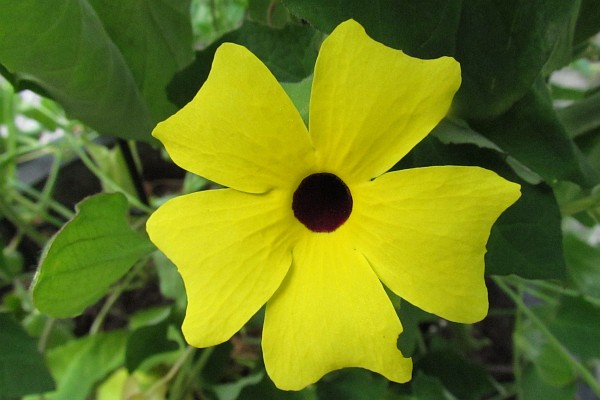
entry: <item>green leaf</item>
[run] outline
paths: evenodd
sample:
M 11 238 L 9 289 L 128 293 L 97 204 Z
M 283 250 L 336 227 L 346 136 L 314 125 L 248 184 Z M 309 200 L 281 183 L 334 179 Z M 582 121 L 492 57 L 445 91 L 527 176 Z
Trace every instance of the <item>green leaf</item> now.
M 598 337 L 598 328 L 600 325 L 600 306 L 586 301 L 583 297 L 562 296 L 554 319 L 549 326 L 551 330 L 564 345 L 572 352 L 577 355 L 582 359 L 587 360 L 600 358 L 600 341 L 594 339 Z
M 587 41 L 589 38 L 600 31 L 600 14 L 597 9 L 599 5 L 598 0 L 581 0 L 581 3 L 574 35 L 574 44 L 579 45 L 583 42 Z
M 222 43 L 227 42 L 237 43 L 246 47 L 256 55 L 270 70 L 279 81 L 297 82 L 307 77 L 312 73 L 322 35 L 318 33 L 309 26 L 288 25 L 279 30 L 272 29 L 261 24 L 246 21 L 242 27 L 225 35 L 206 49 L 196 53 L 196 59 L 191 65 L 175 76 L 168 88 L 169 97 L 173 102 L 181 107 L 188 103 L 195 95 L 208 76 L 215 51 Z
M 111 39 L 117 46 L 130 69 L 142 96 L 148 106 L 153 124 L 165 119 L 178 109 L 167 100 L 166 87 L 175 73 L 182 69 L 192 62 L 194 57 L 190 16 L 190 0 L 133 0 L 127 1 L 89 0 L 101 20 Z
M 309 109 L 311 89 L 312 87 L 313 76 L 312 75 L 299 82 L 291 82 L 281 83 L 284 89 L 294 104 L 303 119 L 304 123 L 308 128 L 309 118 Z
M 600 300 L 600 245 L 591 243 L 591 236 L 595 234 L 595 229 L 588 229 L 571 219 L 565 222 L 564 227 L 563 242 L 567 266 L 567 270 L 569 279 L 573 284 L 583 295 L 592 297 Z
M 361 0 L 339 0 L 331 1 L 309 0 L 284 0 L 284 3 L 292 13 L 308 21 L 317 28 L 324 32 L 329 33 L 340 23 L 351 18 L 361 23 L 369 35 L 374 39 L 394 48 L 399 49 L 413 56 L 423 58 L 434 58 L 443 55 L 453 55 L 455 50 L 457 33 L 460 19 L 462 0 L 453 0 L 441 2 L 437 0 L 377 0 L 368 2 Z
M 581 154 L 567 134 L 557 117 L 552 105 L 549 93 L 544 82 L 539 79 L 534 88 L 522 99 L 515 104 L 511 109 L 494 121 L 474 125 L 475 130 L 481 133 L 523 164 L 538 174 L 547 182 L 551 183 L 561 180 L 571 181 L 587 188 L 594 186 L 599 180 L 598 174 L 587 165 Z
M 87 307 L 105 295 L 110 285 L 127 272 L 134 262 L 153 248 L 149 241 L 129 228 L 126 219 L 128 205 L 124 196 L 118 192 L 113 194 L 101 194 L 90 197 L 78 204 L 77 213 L 50 241 L 46 247 L 33 283 L 33 297 L 35 306 L 41 311 L 56 317 L 69 317 L 78 315 Z
M 45 395 L 48 400 L 81 399 L 88 398 L 95 384 L 124 363 L 125 346 L 128 335 L 126 331 L 114 331 L 107 333 L 102 333 L 72 341 L 63 346 L 48 351 L 48 363 L 57 381 L 57 391 Z
M 411 383 L 416 400 L 457 400 L 457 398 L 450 393 L 443 385 L 439 379 L 434 377 L 429 377 L 421 372 L 420 371 Z
M 574 15 L 578 12 L 578 2 L 557 0 L 505 0 L 499 1 L 474 0 L 464 2 L 455 57 L 461 64 L 463 81 L 456 98 L 457 111 L 463 116 L 473 119 L 486 119 L 502 114 L 526 94 L 553 53 L 562 33 L 568 28 Z
M 0 16 L 0 61 L 13 75 L 19 85 L 24 81 L 32 83 L 61 104 L 69 115 L 84 122 L 101 133 L 131 139 L 150 140 L 151 123 L 148 111 L 136 86 L 135 81 L 123 57 L 106 32 L 98 16 L 86 0 L 58 0 L 50 2 L 41 2 L 34 0 L 7 1 L 3 0 Z
M 312 385 L 300 391 L 284 391 L 277 389 L 269 377 L 265 373 L 265 377 L 257 384 L 244 387 L 238 399 L 249 400 L 316 400 L 320 398 L 316 395 L 315 385 Z
M 576 138 L 599 129 L 600 129 L 600 113 L 597 111 L 600 110 L 600 90 L 594 94 L 582 100 L 577 101 L 567 107 L 558 110 L 557 115 L 571 138 Z
M 491 118 L 508 110 L 512 105 L 526 94 L 544 66 L 556 50 L 557 42 L 563 33 L 569 29 L 578 11 L 578 2 L 567 2 L 559 0 L 504 0 L 500 1 L 480 0 L 463 1 L 453 0 L 441 2 L 434 0 L 380 0 L 368 2 L 360 0 L 339 0 L 326 2 L 317 0 L 285 0 L 284 2 L 293 14 L 307 20 L 317 28 L 328 33 L 342 21 L 352 18 L 360 22 L 374 39 L 413 56 L 423 58 L 435 58 L 446 55 L 455 57 L 461 64 L 463 82 L 454 102 L 460 115 L 466 118 L 479 119 Z
M 169 325 L 168 321 L 163 321 L 158 324 L 142 327 L 133 332 L 128 339 L 127 344 L 125 358 L 125 365 L 130 373 L 138 368 L 143 361 L 150 357 L 158 354 L 175 350 L 178 348 L 178 344 L 167 338 L 167 333 Z
M 519 385 L 519 399 L 524 400 L 538 400 L 542 399 L 547 400 L 571 400 L 576 398 L 576 389 L 575 382 L 567 386 L 558 388 L 549 384 L 540 376 L 538 371 L 531 365 L 527 365 L 523 370 L 521 376 L 517 381 Z
M 0 399 L 6 399 L 19 397 L 30 394 L 45 392 L 54 389 L 54 382 L 45 364 L 42 354 L 38 352 L 36 340 L 28 336 L 24 329 L 8 313 L 0 313 L 0 372 Z
M 452 350 L 434 351 L 429 352 L 422 358 L 418 362 L 415 367 L 424 373 L 428 376 L 438 378 L 445 388 L 458 398 L 464 400 L 485 398 L 494 392 L 494 388 L 491 379 L 483 368 L 467 360 L 457 352 Z
M 486 260 L 486 274 L 504 275 L 513 274 L 532 279 L 564 278 L 566 268 L 562 251 L 561 218 L 558 205 L 551 189 L 545 184 L 532 184 L 519 177 L 506 163 L 503 155 L 493 150 L 482 148 L 469 144 L 458 145 L 454 144 L 443 144 L 437 139 L 430 135 L 413 149 L 396 167 L 411 168 L 435 165 L 474 165 L 490 169 L 507 179 L 521 184 L 521 198 L 502 214 L 493 226 L 487 246 Z
M 346 369 L 339 371 L 335 371 L 329 374 L 317 383 L 317 396 L 321 399 L 369 400 L 383 398 L 388 386 L 388 381 L 380 375 L 375 375 L 369 371 L 362 369 Z

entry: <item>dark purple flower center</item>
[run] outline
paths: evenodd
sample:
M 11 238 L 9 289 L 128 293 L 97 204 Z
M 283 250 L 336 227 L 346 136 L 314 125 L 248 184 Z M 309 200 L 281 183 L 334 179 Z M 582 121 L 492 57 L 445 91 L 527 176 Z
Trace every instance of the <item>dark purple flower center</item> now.
M 335 175 L 330 173 L 317 173 L 308 176 L 300 183 L 293 196 L 292 207 L 295 217 L 310 230 L 316 232 L 333 232 L 345 222 L 349 217 L 351 213 L 353 204 L 353 200 L 349 189 L 343 181 Z

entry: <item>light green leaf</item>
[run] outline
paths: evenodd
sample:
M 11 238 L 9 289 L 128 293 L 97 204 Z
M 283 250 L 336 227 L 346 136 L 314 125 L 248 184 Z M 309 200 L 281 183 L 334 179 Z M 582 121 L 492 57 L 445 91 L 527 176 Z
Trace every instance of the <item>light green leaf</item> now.
M 39 268 L 33 282 L 33 297 L 35 306 L 41 311 L 56 317 L 69 317 L 78 315 L 87 307 L 101 298 L 112 284 L 128 271 L 134 262 L 153 248 L 149 241 L 129 228 L 126 219 L 128 205 L 124 196 L 118 192 L 113 194 L 101 194 L 90 197 L 78 204 L 76 216 L 65 225 L 47 245 L 41 259 Z
M 54 389 L 54 382 L 45 364 L 42 354 L 38 352 L 36 340 L 28 336 L 24 329 L 8 313 L 0 313 L 0 399 L 8 399 L 15 398 L 30 394 L 45 392 Z
M 579 357 L 584 360 L 594 359 L 600 359 L 600 341 L 595 340 L 598 336 L 598 328 L 600 325 L 600 305 L 593 304 L 580 297 L 562 296 L 554 319 L 549 326 L 551 330 L 557 337 L 568 349 Z
M 167 100 L 166 87 L 175 73 L 187 66 L 194 58 L 190 12 L 190 0 L 133 0 L 123 1 L 101 0 L 89 0 L 102 22 L 110 37 L 120 50 L 133 75 L 142 96 L 148 106 L 153 124 L 165 119 L 178 109 Z
M 519 394 L 518 398 L 524 400 L 538 400 L 542 399 L 547 400 L 570 400 L 575 399 L 576 387 L 575 383 L 570 384 L 570 385 L 558 388 L 549 384 L 543 379 L 541 377 L 533 365 L 527 365 L 523 370 L 520 379 L 517 381 L 519 385 Z
M 46 395 L 47 400 L 88 399 L 95 384 L 124 363 L 125 348 L 128 332 L 122 331 L 113 331 L 108 333 L 102 333 L 72 341 L 63 346 L 55 348 L 48 352 L 48 363 L 57 381 L 57 390 Z
M 576 288 L 584 295 L 592 297 L 600 300 L 600 244 L 594 244 L 590 243 L 590 236 L 594 234 L 594 230 L 586 228 L 578 223 L 574 220 L 570 219 L 564 223 L 563 243 L 567 265 L 567 270 L 569 279 Z
M 138 90 L 130 70 L 118 49 L 111 40 L 94 10 L 86 0 L 60 0 L 50 1 L 22 0 L 16 1 L 2 0 L 0 18 L 0 63 L 12 73 L 17 85 L 22 81 L 29 81 L 60 103 L 71 117 L 82 121 L 103 134 L 132 139 L 150 140 L 151 123 L 148 111 Z

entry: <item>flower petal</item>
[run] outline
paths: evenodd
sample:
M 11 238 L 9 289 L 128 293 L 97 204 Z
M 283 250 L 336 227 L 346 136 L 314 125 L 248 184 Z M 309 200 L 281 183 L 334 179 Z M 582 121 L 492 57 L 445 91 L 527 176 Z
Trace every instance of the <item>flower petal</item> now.
M 411 376 L 412 364 L 410 359 L 404 358 L 397 348 L 397 339 L 402 330 L 400 322 L 380 282 L 364 258 L 337 232 L 330 234 L 310 234 L 295 247 L 293 253 L 293 264 L 283 284 L 267 304 L 262 344 L 266 369 L 270 377 L 279 388 L 287 390 L 298 390 L 316 381 L 329 371 L 347 367 L 361 367 L 375 371 L 396 382 L 407 382 Z
M 222 189 L 195 193 L 174 198 L 163 205 L 148 219 L 147 230 L 151 239 L 177 266 L 185 284 L 188 302 L 183 331 L 187 342 L 196 347 L 208 347 L 228 340 L 269 299 L 281 283 L 292 262 L 291 237 L 294 231 L 290 213 L 282 205 L 285 196 L 275 191 L 262 195 L 252 195 L 228 189 Z
M 413 147 L 427 135 L 447 113 L 454 94 L 460 85 L 460 66 L 454 59 L 447 57 L 431 60 L 422 60 L 410 57 L 371 39 L 357 22 L 350 20 L 339 25 L 323 43 L 316 64 L 310 104 L 310 133 L 323 169 L 337 174 L 348 183 L 374 178 L 387 171 Z
M 313 152 L 305 125 L 290 99 L 263 63 L 244 47 L 225 42 L 216 52 L 209 77 L 193 100 L 173 116 L 158 125 L 152 133 L 165 145 L 170 156 L 180 167 L 221 184 L 246 192 L 261 193 L 275 187 L 287 186 L 298 183 L 289 176 L 299 179 L 303 172 L 298 172 L 313 158 Z
M 494 173 L 477 167 L 458 167 L 444 166 L 405 170 L 388 173 L 371 182 L 352 188 L 356 201 L 349 227 L 356 236 L 357 247 L 365 256 L 382 281 L 395 293 L 424 310 L 456 322 L 470 323 L 478 321 L 485 317 L 488 308 L 487 291 L 484 280 L 484 261 L 485 247 L 492 225 L 502 212 L 520 197 L 519 185 L 505 180 Z

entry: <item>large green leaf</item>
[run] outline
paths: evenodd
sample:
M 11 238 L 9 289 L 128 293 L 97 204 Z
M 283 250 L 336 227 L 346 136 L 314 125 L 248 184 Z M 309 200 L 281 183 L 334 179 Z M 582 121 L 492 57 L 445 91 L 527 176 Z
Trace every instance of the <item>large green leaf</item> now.
M 457 107 L 460 114 L 466 117 L 477 119 L 491 118 L 504 112 L 527 93 L 542 69 L 552 55 L 561 36 L 569 27 L 574 16 L 578 11 L 578 1 L 546 0 L 471 0 L 463 3 L 463 8 L 457 42 L 456 58 L 461 63 L 463 80 L 461 87 L 457 95 Z
M 190 0 L 131 0 L 125 1 L 99 0 L 89 0 L 96 11 L 109 35 L 120 50 L 131 71 L 143 98 L 148 106 L 153 123 L 159 122 L 175 112 L 177 108 L 167 100 L 166 87 L 175 73 L 187 66 L 193 59 L 192 31 L 190 17 Z
M 46 399 L 51 400 L 81 399 L 92 398 L 91 392 L 95 384 L 124 363 L 125 348 L 128 332 L 122 331 L 113 331 L 108 333 L 102 333 L 72 341 L 60 347 L 55 348 L 48 352 L 48 363 L 57 381 L 57 390 L 46 395 Z
M 309 26 L 288 25 L 278 30 L 272 29 L 262 24 L 246 21 L 242 27 L 225 35 L 206 49 L 197 52 L 195 61 L 187 68 L 176 76 L 169 86 L 169 99 L 180 106 L 187 104 L 194 96 L 206 79 L 209 73 L 215 51 L 222 43 L 227 42 L 237 43 L 246 47 L 262 60 L 279 81 L 294 82 L 300 81 L 312 73 L 322 35 Z
M 14 74 L 13 79 L 32 82 L 60 103 L 71 117 L 79 119 L 103 134 L 135 139 L 149 139 L 151 127 L 148 111 L 136 86 L 135 81 L 119 50 L 108 35 L 96 13 L 86 0 L 60 0 L 50 1 L 22 0 L 0 0 L 0 63 Z
M 376 40 L 395 48 L 400 49 L 413 56 L 424 58 L 432 58 L 444 55 L 453 55 L 455 50 L 457 33 L 461 12 L 461 0 L 450 0 L 441 2 L 437 0 L 377 0 L 373 1 L 353 0 L 336 0 L 332 1 L 310 0 L 285 0 L 284 3 L 292 13 L 308 21 L 320 30 L 329 33 L 340 23 L 348 19 L 355 19 L 364 26 L 367 33 Z
M 54 389 L 54 382 L 45 364 L 42 354 L 38 352 L 36 340 L 28 336 L 24 329 L 7 313 L 0 313 L 0 399 L 11 399 L 30 394 L 45 392 Z
M 515 104 L 512 108 L 495 120 L 475 125 L 475 129 L 481 133 L 523 164 L 538 174 L 547 182 L 552 183 L 559 180 L 571 181 L 587 188 L 594 186 L 598 181 L 598 176 L 585 161 L 580 152 L 569 137 L 554 111 L 547 88 L 542 80 L 538 80 L 533 89 L 522 99 Z
M 506 165 L 503 155 L 493 150 L 481 148 L 470 144 L 443 144 L 437 139 L 430 135 L 410 152 L 397 166 L 403 168 L 409 168 L 436 165 L 475 165 L 493 170 L 505 178 L 521 185 L 521 198 L 499 217 L 493 227 L 487 244 L 486 263 L 486 273 L 501 275 L 514 274 L 531 279 L 565 278 L 565 267 L 562 249 L 561 216 L 552 190 L 545 184 L 531 184 L 520 177 Z M 455 129 L 447 124 L 443 124 L 438 129 Z
M 434 0 L 380 0 L 369 2 L 354 0 L 321 1 L 317 0 L 284 0 L 292 13 L 306 20 L 324 32 L 330 32 L 339 23 L 350 18 L 357 19 L 374 39 L 417 57 L 432 58 L 448 55 L 453 56 L 461 63 L 463 82 L 456 99 L 456 106 L 461 115 L 466 118 L 480 119 L 490 118 L 506 111 L 518 100 L 525 95 L 544 66 L 556 50 L 560 36 L 570 29 L 577 14 L 579 2 L 555 0 L 475 0 L 465 1 L 451 0 L 442 2 Z
M 78 315 L 87 307 L 105 295 L 110 285 L 127 272 L 134 262 L 153 248 L 150 242 L 144 237 L 131 230 L 126 221 L 127 202 L 123 194 L 101 194 L 90 197 L 78 204 L 76 216 L 63 227 L 46 246 L 33 285 L 33 298 L 35 306 L 41 311 L 56 317 L 69 317 Z

